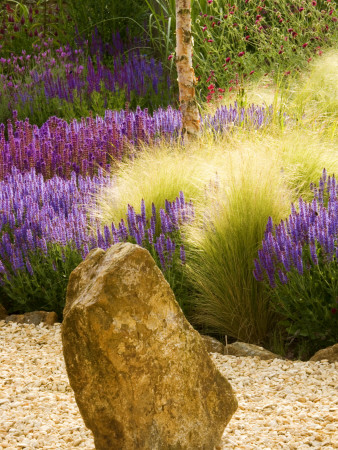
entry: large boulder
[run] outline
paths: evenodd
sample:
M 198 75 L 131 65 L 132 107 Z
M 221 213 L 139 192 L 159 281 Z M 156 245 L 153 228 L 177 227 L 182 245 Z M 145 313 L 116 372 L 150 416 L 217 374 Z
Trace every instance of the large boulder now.
M 136 245 L 121 242 L 113 246 L 105 252 L 101 249 L 92 250 L 84 261 L 72 272 L 69 280 L 62 332 L 63 351 L 70 383 L 85 424 L 93 432 L 96 449 L 101 450 L 164 450 L 168 449 L 211 450 L 219 443 L 225 427 L 236 410 L 237 401 L 230 384 L 217 369 L 208 354 L 205 345 L 199 335 L 186 320 L 169 286 L 148 251 Z
M 310 358 L 310 361 L 317 361 L 326 360 L 330 363 L 338 362 L 338 343 L 334 345 L 318 351 Z
M 277 358 L 280 359 L 286 359 L 274 353 L 259 346 L 252 344 L 237 341 L 224 347 L 224 354 L 227 355 L 251 357 L 257 357 L 263 360 L 269 360 Z

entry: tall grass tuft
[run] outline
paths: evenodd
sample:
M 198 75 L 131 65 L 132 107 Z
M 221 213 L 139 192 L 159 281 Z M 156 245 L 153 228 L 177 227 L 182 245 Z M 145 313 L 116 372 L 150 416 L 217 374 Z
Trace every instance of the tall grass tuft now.
M 298 120 L 303 124 L 310 125 L 313 129 L 320 130 L 325 126 L 337 128 L 338 114 L 338 49 L 333 49 L 325 54 L 322 58 L 317 58 L 313 61 L 309 72 L 304 74 L 301 81 L 294 90 L 290 106 L 297 114 Z
M 286 184 L 293 192 L 293 200 L 296 201 L 300 196 L 305 200 L 310 200 L 313 196 L 309 187 L 314 180 L 319 179 L 324 167 L 331 173 L 338 173 L 338 161 L 337 142 L 317 132 L 304 129 L 298 129 L 291 131 L 287 131 L 276 138 L 267 139 L 267 144 L 270 144 L 272 148 L 275 148 L 276 157 L 281 170 L 281 174 Z
M 188 235 L 187 266 L 186 265 L 187 277 L 196 290 L 189 300 L 191 316 L 189 318 L 196 327 L 201 328 L 203 332 L 229 336 L 246 342 L 261 343 L 273 328 L 274 318 L 266 291 L 259 286 L 253 276 L 253 259 L 262 240 L 268 217 L 271 216 L 278 220 L 285 216 L 290 200 L 290 194 L 282 185 L 279 175 L 272 162 L 266 159 L 263 154 L 251 154 L 243 152 L 240 156 L 235 154 L 226 155 L 228 168 L 231 174 L 224 186 L 219 188 L 219 193 L 210 202 L 210 206 L 196 223 L 190 227 Z
M 125 219 L 125 212 L 128 204 L 140 205 L 142 198 L 145 202 L 147 215 L 151 215 L 152 201 L 158 212 L 166 200 L 173 201 L 182 189 L 187 201 L 191 200 L 195 201 L 203 198 L 205 185 L 212 179 L 214 179 L 217 171 L 217 151 L 213 155 L 208 145 L 203 138 L 190 147 L 182 148 L 179 143 L 172 144 L 166 143 L 150 146 L 146 146 L 138 153 L 138 157 L 131 161 L 121 163 L 117 172 L 114 186 L 108 187 L 99 197 L 97 201 L 98 207 L 93 212 L 105 225 L 113 221 L 118 223 L 121 219 Z M 136 214 L 141 212 L 136 209 Z

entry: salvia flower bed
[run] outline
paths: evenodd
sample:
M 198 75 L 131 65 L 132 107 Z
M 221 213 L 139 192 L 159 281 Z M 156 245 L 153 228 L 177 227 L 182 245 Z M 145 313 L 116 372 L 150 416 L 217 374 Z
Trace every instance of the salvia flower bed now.
M 181 225 L 194 219 L 194 209 L 191 201 L 186 202 L 182 191 L 173 202 L 166 200 L 164 207 L 157 212 L 153 204 L 151 217 L 146 217 L 145 202 L 141 202 L 140 214 L 136 214 L 134 207 L 128 204 L 126 217 L 117 224 L 104 225 L 89 213 L 89 208 L 95 200 L 95 195 L 101 188 L 115 182 L 113 178 L 106 176 L 99 169 L 99 174 L 92 177 L 83 177 L 72 172 L 69 180 L 55 176 L 45 181 L 41 173 L 37 175 L 34 168 L 24 174 L 15 169 L 0 182 L 0 295 L 8 311 L 46 308 L 62 314 L 65 291 L 69 274 L 86 256 L 91 249 L 99 247 L 105 250 L 118 242 L 133 242 L 148 249 L 165 274 L 178 261 L 185 262 L 185 252 L 180 236 Z
M 164 138 L 172 141 L 178 137 L 181 126 L 181 112 L 170 107 L 164 109 L 160 108 L 151 115 L 147 109 L 142 110 L 138 107 L 135 112 L 128 110 L 115 111 L 106 110 L 104 117 L 91 117 L 83 118 L 79 121 L 75 120 L 69 123 L 56 117 L 52 117 L 40 127 L 30 123 L 28 119 L 24 121 L 16 120 L 15 110 L 13 121 L 8 121 L 6 126 L 0 123 L 0 180 L 10 173 L 12 168 L 16 167 L 21 172 L 26 172 L 33 168 L 47 179 L 55 175 L 65 178 L 69 178 L 72 171 L 84 176 L 96 174 L 99 167 L 109 171 L 114 160 L 121 160 L 133 148 L 138 148 L 141 143 L 149 143 Z M 215 132 L 225 132 L 234 126 L 247 126 L 258 128 L 267 125 L 271 120 L 273 107 L 267 108 L 252 105 L 247 108 L 242 108 L 236 104 L 220 107 L 214 114 L 201 117 L 202 126 Z

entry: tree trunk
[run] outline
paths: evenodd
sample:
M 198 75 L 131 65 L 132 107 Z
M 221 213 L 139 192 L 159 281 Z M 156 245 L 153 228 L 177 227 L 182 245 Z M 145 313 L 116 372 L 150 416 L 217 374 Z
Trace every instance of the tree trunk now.
M 200 119 L 198 107 L 195 97 L 195 79 L 194 70 L 192 64 L 192 47 L 191 24 L 191 0 L 176 0 L 176 64 L 178 76 L 179 94 L 180 109 L 182 114 L 182 131 L 184 142 L 187 142 L 198 136 L 200 128 Z

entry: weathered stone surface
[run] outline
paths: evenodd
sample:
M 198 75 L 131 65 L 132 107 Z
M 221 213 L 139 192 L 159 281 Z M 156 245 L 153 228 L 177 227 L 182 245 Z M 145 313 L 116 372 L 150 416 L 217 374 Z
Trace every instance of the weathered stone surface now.
M 212 450 L 219 442 L 226 426 L 237 407 L 237 401 L 230 385 L 213 364 L 199 335 L 186 320 L 168 284 L 147 250 L 129 243 L 121 243 L 113 246 L 105 252 L 101 249 L 92 250 L 87 257 L 72 273 L 69 280 L 62 332 L 63 351 L 70 383 L 85 424 L 93 433 L 97 450 L 180 450 Z
M 237 341 L 224 347 L 224 355 L 244 356 L 248 356 L 252 357 L 256 356 L 263 360 L 268 360 L 277 358 L 280 359 L 285 359 L 283 357 L 261 347 L 256 345 L 245 343 Z
M 318 351 L 310 358 L 310 361 L 316 361 L 327 360 L 331 363 L 338 362 L 338 343 L 334 345 Z
M 7 316 L 8 315 L 6 310 L 3 305 L 0 304 L 0 320 L 4 320 Z
M 23 314 L 16 314 L 10 315 L 5 318 L 5 323 L 11 322 L 15 322 L 20 324 L 24 324 L 24 323 L 37 325 L 43 322 L 47 325 L 53 325 L 58 319 L 56 312 L 37 311 L 30 312 Z
M 217 353 L 224 354 L 224 346 L 221 342 L 214 338 L 210 336 L 205 335 L 201 335 L 202 338 L 207 348 L 207 351 L 210 353 L 216 352 Z

